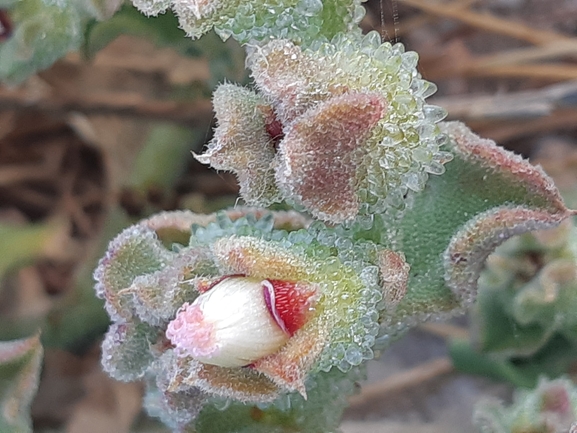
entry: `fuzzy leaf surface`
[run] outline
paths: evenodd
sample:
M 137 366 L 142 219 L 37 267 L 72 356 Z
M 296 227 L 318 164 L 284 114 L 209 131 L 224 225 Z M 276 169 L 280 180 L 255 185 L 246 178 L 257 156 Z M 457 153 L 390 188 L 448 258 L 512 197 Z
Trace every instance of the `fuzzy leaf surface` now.
M 29 413 L 31 403 L 37 389 L 43 351 L 38 335 L 26 339 L 0 342 L 0 430 L 4 433 L 23 433 L 32 432 L 32 424 Z
M 555 226 L 571 215 L 552 182 L 540 168 L 531 165 L 520 157 L 496 146 L 492 141 L 479 138 L 460 123 L 446 123 L 442 128 L 451 138 L 450 151 L 454 153 L 454 160 L 446 164 L 446 173 L 442 176 L 431 177 L 424 191 L 415 196 L 413 206 L 406 210 L 401 220 L 384 219 L 382 242 L 394 251 L 402 251 L 410 267 L 407 294 L 399 304 L 393 317 L 384 323 L 400 323 L 402 327 L 424 320 L 433 315 L 442 317 L 471 303 L 476 297 L 477 281 L 485 259 L 495 248 L 509 237 L 529 231 Z

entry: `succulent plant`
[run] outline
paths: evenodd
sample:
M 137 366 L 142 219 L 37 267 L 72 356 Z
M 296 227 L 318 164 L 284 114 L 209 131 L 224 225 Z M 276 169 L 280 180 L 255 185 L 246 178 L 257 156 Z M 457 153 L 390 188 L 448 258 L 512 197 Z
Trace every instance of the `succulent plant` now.
M 328 23 L 312 39 L 290 26 L 277 26 L 269 36 L 260 4 L 205 4 L 191 3 L 174 4 L 183 26 L 195 38 L 213 25 L 224 37 L 249 38 L 247 64 L 252 73 L 254 89 L 224 83 L 215 91 L 214 102 L 218 125 L 206 151 L 195 158 L 218 169 L 235 172 L 246 204 L 254 206 L 205 216 L 181 212 L 160 214 L 126 229 L 111 244 L 95 273 L 97 294 L 104 299 L 113 322 L 103 344 L 103 368 L 118 380 L 146 380 L 148 410 L 178 431 L 217 432 L 334 432 L 347 397 L 362 374 L 362 364 L 411 326 L 433 317 L 445 317 L 464 311 L 476 299 L 477 281 L 486 257 L 507 238 L 532 230 L 556 226 L 571 215 L 552 182 L 539 168 L 477 136 L 460 123 L 442 123 L 445 111 L 424 102 L 437 88 L 421 78 L 416 68 L 418 56 L 399 45 L 383 44 L 377 32 L 362 36 L 356 31 L 330 33 L 334 22 L 347 23 L 350 17 L 318 15 Z M 268 211 L 262 208 L 283 200 L 301 213 Z M 146 2 L 138 5 L 150 14 L 170 5 Z M 223 29 L 223 21 L 230 19 L 241 31 Z M 255 11 L 254 21 L 238 18 L 251 8 Z M 334 6 L 326 1 L 323 11 Z
M 429 173 L 440 175 L 453 155 L 439 149 L 447 139 L 436 124 L 447 115 L 442 108 L 426 104 L 424 99 L 437 89 L 433 84 L 422 79 L 416 68 L 418 57 L 415 52 L 405 52 L 402 45 L 381 44 L 378 33 L 372 32 L 363 37 L 338 35 L 329 43 L 313 44 L 314 48 L 304 49 L 287 40 L 274 40 L 260 47 L 250 49 L 247 61 L 259 93 L 225 83 L 214 94 L 214 104 L 219 125 L 206 153 L 196 158 L 217 168 L 234 171 L 240 180 L 242 197 L 248 204 L 265 206 L 284 199 L 312 213 L 317 219 L 338 223 L 352 220 L 359 214 L 366 216 L 404 206 L 403 195 L 423 190 Z
M 352 391 L 361 365 L 396 336 L 420 321 L 460 313 L 475 300 L 479 273 L 488 254 L 506 238 L 529 230 L 556 225 L 570 215 L 553 185 L 540 169 L 472 134 L 462 124 L 450 123 L 439 126 L 447 141 L 444 151 L 455 155 L 443 175 L 430 177 L 422 192 L 413 192 L 404 208 L 369 214 L 359 213 L 342 224 L 315 222 L 295 212 L 272 212 L 254 207 L 205 216 L 182 212 L 160 214 L 125 230 L 113 241 L 95 273 L 98 295 L 104 299 L 113 323 L 103 344 L 103 366 L 114 377 L 121 380 L 145 379 L 149 385 L 149 411 L 179 430 L 195 424 L 197 431 L 216 431 L 202 420 L 219 408 L 225 408 L 222 417 L 249 416 L 247 430 L 235 429 L 233 420 L 228 431 L 274 431 L 298 424 L 300 431 L 332 431 L 344 402 L 335 400 L 334 417 L 312 416 L 307 396 L 335 375 L 341 378 L 334 385 Z M 324 398 L 330 407 L 329 394 L 315 394 L 315 405 Z M 254 419 L 244 404 L 258 409 L 260 415 Z M 318 193 L 312 178 L 311 197 Z M 239 148 L 241 161 L 247 149 Z
M 559 379 L 551 381 L 541 379 L 537 387 L 532 390 L 524 390 L 516 393 L 513 403 L 507 407 L 496 401 L 487 401 L 479 404 L 476 408 L 474 416 L 474 421 L 480 432 L 485 433 L 560 433 L 564 432 L 573 433 L 577 428 L 577 391 L 574 384 L 569 379 Z
M 147 386 L 145 402 L 150 414 L 160 418 L 176 431 L 215 432 L 336 432 L 340 415 L 363 372 L 363 364 L 411 326 L 431 318 L 446 317 L 465 311 L 476 299 L 478 278 L 488 255 L 507 238 L 533 230 L 555 227 L 576 213 L 567 209 L 554 185 L 541 169 L 477 136 L 460 123 L 444 123 L 445 111 L 424 102 L 437 88 L 418 74 L 416 53 L 406 52 L 401 44 L 384 44 L 376 31 L 362 36 L 358 25 L 364 11 L 359 1 L 274 0 L 265 2 L 139 1 L 135 5 L 148 16 L 174 9 L 185 32 L 195 39 L 213 28 L 223 39 L 231 37 L 247 46 L 247 64 L 255 84 L 250 89 L 225 83 L 215 91 L 214 102 L 218 125 L 206 152 L 195 157 L 215 168 L 232 171 L 238 176 L 242 195 L 249 207 L 204 216 L 182 211 L 157 214 L 124 230 L 112 241 L 94 273 L 97 295 L 103 299 L 112 322 L 103 344 L 103 368 L 114 378 L 127 381 L 144 380 Z M 0 47 L 0 74 L 17 78 L 33 67 L 43 67 L 83 39 L 77 33 L 94 13 L 83 2 L 45 3 L 41 0 L 23 0 L 19 3 L 1 4 L 3 21 L 14 21 L 14 37 Z M 9 63 L 23 39 L 30 55 L 20 63 Z M 285 201 L 294 211 L 268 211 L 265 206 Z M 51 27 L 50 13 L 58 15 L 57 29 Z M 18 36 L 33 30 L 31 39 Z M 29 24 L 38 16 L 42 26 Z

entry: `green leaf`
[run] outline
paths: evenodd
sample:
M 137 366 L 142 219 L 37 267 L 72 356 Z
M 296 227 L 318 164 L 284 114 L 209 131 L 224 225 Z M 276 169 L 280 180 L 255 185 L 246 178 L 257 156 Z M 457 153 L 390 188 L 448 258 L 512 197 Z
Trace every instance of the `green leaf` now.
M 189 163 L 189 153 L 198 141 L 204 137 L 199 131 L 170 124 L 160 124 L 152 129 L 143 148 L 136 159 L 133 169 L 127 181 L 127 186 L 142 193 L 146 193 L 151 188 L 167 191 L 173 185 Z
M 529 357 L 518 357 L 510 358 L 491 353 L 481 353 L 471 346 L 470 342 L 463 340 L 452 341 L 449 347 L 449 352 L 455 368 L 463 372 L 481 375 L 508 382 L 520 387 L 534 387 L 539 377 L 544 375 L 552 378 L 558 377 L 568 371 L 577 356 L 577 345 L 573 344 L 561 336 L 557 335 L 547 341 L 546 345 L 537 353 Z
M 87 58 L 91 58 L 100 50 L 106 46 L 120 35 L 125 34 L 147 38 L 159 45 L 165 45 L 177 48 L 191 45 L 191 41 L 185 38 L 185 33 L 178 28 L 178 21 L 171 11 L 156 17 L 147 17 L 140 13 L 136 8 L 131 5 L 125 4 L 111 19 L 101 22 L 95 21 L 90 24 L 87 29 L 84 43 L 82 49 L 83 53 Z
M 521 158 L 495 145 L 492 141 L 479 138 L 461 124 L 454 122 L 442 125 L 451 140 L 449 151 L 454 152 L 454 160 L 446 164 L 446 173 L 441 176 L 431 176 L 424 191 L 415 196 L 413 206 L 406 210 L 400 221 L 393 218 L 384 221 L 381 242 L 393 250 L 402 251 L 410 268 L 407 293 L 389 323 L 401 323 L 401 327 L 435 316 L 445 316 L 461 310 L 475 300 L 479 275 L 487 256 L 500 244 L 512 236 L 533 230 L 556 226 L 572 214 L 565 206 L 555 186 L 540 168 L 533 166 Z
M 356 382 L 362 379 L 364 375 L 364 370 L 356 368 L 347 373 L 343 373 L 335 369 L 328 373 L 319 373 L 310 377 L 307 383 L 307 392 L 308 396 L 306 400 L 299 394 L 295 393 L 279 397 L 276 401 L 269 405 L 260 407 L 233 402 L 227 403 L 224 410 L 220 404 L 214 405 L 207 405 L 200 413 L 195 425 L 197 433 L 325 433 L 335 431 L 338 427 L 344 409 L 348 404 L 348 397 L 356 391 Z
M 32 432 L 32 424 L 29 413 L 31 403 L 37 389 L 43 351 L 38 335 L 26 339 L 0 342 L 0 432 L 5 433 L 21 433 Z
M 451 342 L 449 349 L 449 353 L 456 369 L 463 372 L 481 375 L 496 379 L 509 381 L 517 386 L 528 387 L 534 386 L 535 377 L 528 377 L 516 369 L 514 365 L 508 360 L 481 354 L 472 348 L 469 341 L 465 340 L 456 340 Z
M 505 288 L 501 290 L 481 290 L 479 296 L 475 311 L 481 312 L 476 325 L 478 334 L 476 346 L 483 352 L 494 352 L 504 355 L 528 356 L 534 353 L 542 347 L 553 334 L 552 325 L 546 328 L 538 323 L 522 324 L 518 323 L 512 315 L 510 310 L 515 298 L 515 293 Z
M 39 224 L 17 225 L 0 223 L 0 251 L 2 251 L 0 258 L 0 281 L 6 272 L 16 267 L 28 264 L 50 250 L 50 247 L 63 233 L 65 229 L 61 223 L 54 221 L 49 223 Z
M 79 46 L 81 42 L 82 28 L 86 18 L 77 8 L 77 3 L 67 0 L 60 2 L 44 2 L 40 0 L 23 0 L 15 3 L 8 13 L 14 24 L 14 31 L 11 37 L 0 45 L 0 79 L 15 83 L 21 82 L 30 75 L 38 70 L 46 68 L 69 51 Z

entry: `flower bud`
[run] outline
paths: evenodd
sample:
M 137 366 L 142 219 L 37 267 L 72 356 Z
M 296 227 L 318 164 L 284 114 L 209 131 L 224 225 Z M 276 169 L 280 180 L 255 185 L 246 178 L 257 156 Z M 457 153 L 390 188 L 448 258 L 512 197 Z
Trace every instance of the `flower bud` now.
M 310 293 L 299 291 L 295 284 L 283 281 L 265 280 L 243 277 L 229 277 L 199 296 L 192 304 L 186 303 L 181 307 L 173 321 L 169 323 L 166 333 L 167 337 L 174 344 L 179 355 L 190 356 L 203 363 L 226 367 L 240 367 L 248 365 L 261 358 L 272 354 L 285 344 L 290 336 L 304 323 L 309 304 Z

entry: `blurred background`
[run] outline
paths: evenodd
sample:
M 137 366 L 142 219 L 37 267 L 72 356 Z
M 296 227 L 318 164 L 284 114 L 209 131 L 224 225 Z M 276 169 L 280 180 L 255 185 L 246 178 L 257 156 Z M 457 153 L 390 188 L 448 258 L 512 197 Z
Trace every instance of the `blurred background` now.
M 36 432 L 82 433 L 164 432 L 162 427 L 141 414 L 141 385 L 113 382 L 100 369 L 99 344 L 109 322 L 100 302 L 94 298 L 92 272 L 108 241 L 126 225 L 160 210 L 189 209 L 202 214 L 237 204 L 237 185 L 233 175 L 211 171 L 192 158 L 211 137 L 213 118 L 210 94 L 217 84 L 224 81 L 250 83 L 244 67 L 244 50 L 231 40 L 223 44 L 213 33 L 195 42 L 186 39 L 171 14 L 148 20 L 127 4 L 111 20 L 93 25 L 81 52 L 72 53 L 17 87 L 0 85 L 0 336 L 2 340 L 31 336 L 41 327 L 45 355 L 39 391 L 31 409 Z M 464 120 L 475 132 L 542 164 L 558 184 L 570 206 L 577 208 L 577 0 L 369 0 L 363 30 L 379 30 L 384 40 L 401 43 L 420 54 L 420 73 L 440 87 L 430 102 L 447 108 L 450 119 Z M 343 423 L 344 432 L 442 432 L 471 431 L 473 406 L 483 395 L 511 399 L 512 384 L 456 371 L 447 348 L 447 341 L 469 337 L 472 331 L 466 317 L 447 323 L 426 324 L 412 331 L 369 366 L 368 386 L 352 400 Z M 574 361 L 570 359 L 566 371 L 572 373 Z

